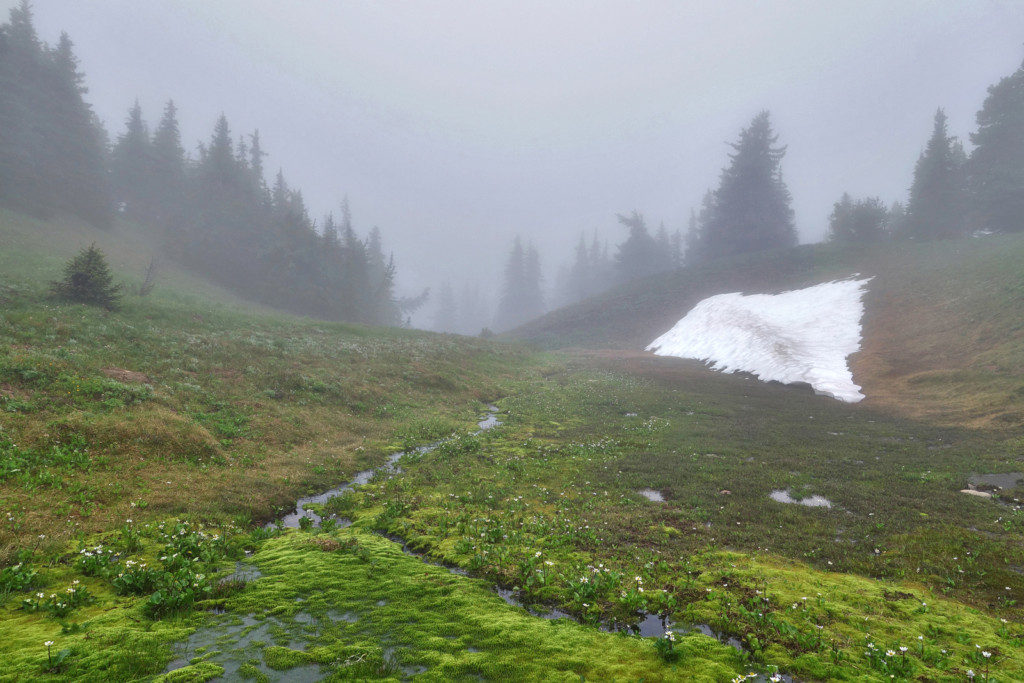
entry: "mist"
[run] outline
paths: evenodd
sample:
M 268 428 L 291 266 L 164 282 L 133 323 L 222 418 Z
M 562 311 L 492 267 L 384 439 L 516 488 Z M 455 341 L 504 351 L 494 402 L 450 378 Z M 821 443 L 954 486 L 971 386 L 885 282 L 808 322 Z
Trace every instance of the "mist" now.
M 300 188 L 314 217 L 336 210 L 345 196 L 362 231 L 378 225 L 397 261 L 399 293 L 410 294 L 449 281 L 455 291 L 476 286 L 494 304 L 499 293 L 502 267 L 515 235 L 537 246 L 548 289 L 583 231 L 616 244 L 627 237 L 615 214 L 641 210 L 650 225 L 682 230 L 707 189 L 715 186 L 736 134 L 759 111 L 768 109 L 786 155 L 782 165 L 802 243 L 823 239 L 831 206 L 843 192 L 903 201 L 937 106 L 945 108 L 951 133 L 966 142 L 987 87 L 1020 64 L 1024 6 L 1009 2 L 727 2 L 686 6 L 671 1 L 635 4 L 429 2 L 398 6 L 366 3 L 290 4 L 248 0 L 211 3 L 47 0 L 33 5 L 39 37 L 53 44 L 63 29 L 71 35 L 89 90 L 87 98 L 113 138 L 122 131 L 127 110 L 137 98 L 151 125 L 169 98 L 178 105 L 184 147 L 191 156 L 223 111 L 236 134 L 258 129 L 268 153 L 267 174 L 283 168 L 293 186 Z

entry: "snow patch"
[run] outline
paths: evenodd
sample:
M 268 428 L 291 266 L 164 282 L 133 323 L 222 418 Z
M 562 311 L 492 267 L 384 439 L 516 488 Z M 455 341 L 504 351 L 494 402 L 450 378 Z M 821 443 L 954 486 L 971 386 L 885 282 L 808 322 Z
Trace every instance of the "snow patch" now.
M 810 384 L 815 391 L 846 402 L 858 402 L 864 398 L 846 363 L 846 358 L 860 349 L 863 306 L 862 297 L 870 278 L 836 281 L 774 295 L 731 293 L 718 295 L 702 300 L 670 330 L 652 342 L 646 349 L 659 355 L 698 359 L 710 363 L 712 369 L 728 372 L 748 371 L 763 381 Z

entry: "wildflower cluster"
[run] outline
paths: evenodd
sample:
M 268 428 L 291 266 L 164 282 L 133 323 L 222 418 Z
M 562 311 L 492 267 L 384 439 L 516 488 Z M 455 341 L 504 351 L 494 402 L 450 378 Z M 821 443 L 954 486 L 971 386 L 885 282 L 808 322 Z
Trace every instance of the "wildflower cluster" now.
M 77 569 L 87 576 L 102 577 L 108 577 L 112 572 L 117 562 L 117 557 L 114 551 L 106 548 L 102 544 L 92 547 L 84 548 L 80 551 L 75 563 Z
M 86 587 L 76 579 L 70 586 L 60 593 L 52 593 L 48 595 L 42 592 L 37 593 L 33 596 L 22 601 L 22 609 L 31 612 L 43 611 L 57 618 L 63 618 L 79 606 L 91 603 L 93 599 Z

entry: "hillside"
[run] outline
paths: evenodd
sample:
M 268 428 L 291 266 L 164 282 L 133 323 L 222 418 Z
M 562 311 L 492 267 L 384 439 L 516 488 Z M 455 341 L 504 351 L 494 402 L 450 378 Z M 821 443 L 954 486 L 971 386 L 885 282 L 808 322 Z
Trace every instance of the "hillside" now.
M 694 362 L 619 349 L 549 353 L 480 339 L 316 321 L 255 307 L 166 262 L 151 296 L 132 294 L 154 247 L 144 232 L 127 222 L 102 231 L 72 220 L 47 222 L 0 213 L 0 531 L 0 681 L 59 680 L 161 681 L 374 679 L 483 680 L 778 680 L 780 671 L 801 680 L 962 680 L 968 668 L 1005 681 L 1024 676 L 1020 611 L 1024 480 L 1017 432 L 943 427 L 741 376 L 711 372 Z M 982 411 L 1015 385 L 1012 371 L 1002 384 L 984 384 L 1019 353 L 1019 335 L 997 345 L 986 334 L 1006 334 L 1004 311 L 981 296 L 1013 298 L 991 282 L 1010 283 L 1020 245 L 1011 239 L 930 246 L 912 254 L 878 255 L 877 269 L 908 292 L 924 289 L 923 278 L 957 277 L 974 295 L 949 302 L 954 285 L 929 292 L 940 309 L 971 312 L 979 338 L 963 335 L 964 349 L 986 346 L 973 371 L 917 383 L 932 388 L 962 382 Z M 112 312 L 55 301 L 46 291 L 67 257 L 92 241 L 109 255 L 117 280 L 129 285 L 122 310 Z M 746 264 L 750 286 L 770 281 L 780 288 L 839 275 L 870 255 L 806 248 Z M 921 335 L 951 335 L 922 310 Z M 656 317 L 659 292 L 648 283 L 647 316 Z M 900 310 L 905 302 L 882 297 L 875 310 Z
M 1016 234 L 931 243 L 886 244 L 875 249 L 842 249 L 834 245 L 809 245 L 790 250 L 723 260 L 633 282 L 589 300 L 550 313 L 506 335 L 546 348 L 641 349 L 667 330 L 700 300 L 724 292 L 771 293 L 799 288 L 857 274 L 874 277 L 865 296 L 864 342 L 861 351 L 850 358 L 854 377 L 867 396 L 864 406 L 887 409 L 948 424 L 1006 427 L 1024 425 L 1024 268 L 1024 237 Z
M 0 562 L 21 542 L 45 532 L 50 543 L 108 526 L 112 520 L 133 516 L 128 504 L 146 498 L 147 516 L 190 512 L 242 522 L 269 518 L 276 508 L 290 506 L 297 495 L 324 487 L 383 457 L 383 451 L 406 439 L 428 439 L 471 421 L 483 403 L 501 394 L 499 387 L 525 359 L 519 351 L 467 338 L 317 321 L 260 308 L 166 261 L 159 264 L 155 291 L 145 298 L 133 294 L 155 249 L 145 233 L 125 222 L 105 231 L 76 220 L 40 221 L 5 211 L 0 214 L 0 451 L 5 459 L 0 475 L 0 500 L 5 508 L 25 511 L 18 523 L 0 533 Z M 115 313 L 76 304 L 59 303 L 48 296 L 49 281 L 59 278 L 65 259 L 93 242 L 107 254 L 117 281 L 127 285 L 122 309 Z M 49 466 L 25 468 L 41 457 Z

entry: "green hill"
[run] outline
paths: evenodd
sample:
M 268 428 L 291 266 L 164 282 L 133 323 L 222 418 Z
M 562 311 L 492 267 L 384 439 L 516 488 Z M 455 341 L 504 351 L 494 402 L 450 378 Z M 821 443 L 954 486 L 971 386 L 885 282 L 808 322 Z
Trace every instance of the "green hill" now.
M 725 292 L 779 292 L 858 274 L 874 277 L 868 289 L 862 351 L 851 358 L 854 377 L 866 394 L 865 406 L 899 409 L 903 413 L 947 423 L 1012 427 L 1024 424 L 1024 266 L 1024 235 L 1010 235 L 928 243 L 895 243 L 870 249 L 820 245 L 718 261 L 636 281 L 580 303 L 555 311 L 511 332 L 508 336 L 546 348 L 639 349 L 670 328 L 703 298 Z
M 79 532 L 104 528 L 114 520 L 130 516 L 129 501 L 145 497 L 150 510 L 171 514 L 189 512 L 236 520 L 265 519 L 304 492 L 318 490 L 372 463 L 402 439 L 427 439 L 472 421 L 483 403 L 503 393 L 498 387 L 526 358 L 517 350 L 468 338 L 318 321 L 260 308 L 168 262 L 160 262 L 155 290 L 147 298 L 132 294 L 156 249 L 139 227 L 124 223 L 104 231 L 75 220 L 41 221 L 4 211 L 0 215 L 0 406 L 3 417 L 0 446 L 6 459 L 0 472 L 0 499 L 8 509 L 25 509 L 24 520 L 0 542 L 0 561 L 26 539 L 45 532 L 54 545 Z M 64 260 L 92 242 L 102 249 L 127 293 L 118 313 L 55 301 L 48 294 L 49 282 L 60 277 Z M 60 467 L 78 444 L 89 444 L 89 467 Z M 54 466 L 25 470 L 23 464 L 43 458 Z
M 949 427 L 901 417 L 875 396 L 857 406 L 628 349 L 648 341 L 638 319 L 658 333 L 697 298 L 737 284 L 720 265 L 634 285 L 606 298 L 605 318 L 571 317 L 594 302 L 547 317 L 547 344 L 592 342 L 609 348 L 552 353 L 471 338 L 318 321 L 255 307 L 165 261 L 150 296 L 132 294 L 155 248 L 142 229 L 126 223 L 101 231 L 75 221 L 40 221 L 2 212 L 0 223 L 0 528 L 0 680 L 200 681 L 213 679 L 644 680 L 726 681 L 783 671 L 803 680 L 963 680 L 969 668 L 991 680 L 1019 680 L 1024 674 L 1020 602 L 1024 591 L 1019 431 Z M 871 290 L 866 327 L 875 331 L 856 360 L 880 376 L 894 373 L 892 400 L 902 408 L 956 405 L 926 392 L 952 391 L 978 411 L 959 420 L 1011 426 L 1019 392 L 1020 319 L 1020 239 L 993 238 L 866 253 L 814 247 L 736 261 L 750 290 L 784 289 L 861 271 L 887 284 Z M 117 312 L 56 301 L 47 291 L 68 257 L 95 241 L 128 291 Z M 401 457 L 398 470 L 308 509 L 324 517 L 288 530 L 264 527 L 305 494 L 320 493 L 386 461 L 387 455 L 431 442 L 438 446 Z M 475 425 L 488 401 L 498 403 L 501 425 L 477 434 Z M 649 637 L 606 631 L 645 623 Z M 791 503 L 820 498 L 831 505 L 811 507 Z

